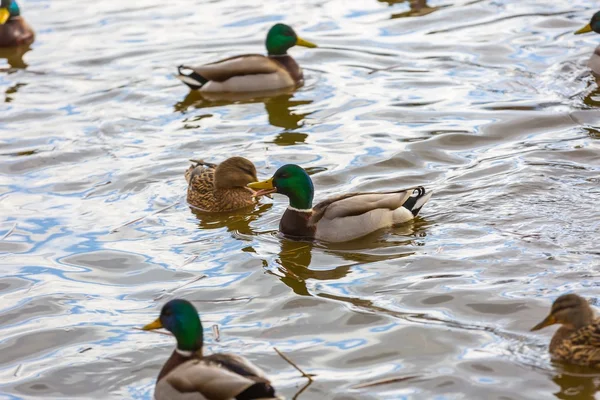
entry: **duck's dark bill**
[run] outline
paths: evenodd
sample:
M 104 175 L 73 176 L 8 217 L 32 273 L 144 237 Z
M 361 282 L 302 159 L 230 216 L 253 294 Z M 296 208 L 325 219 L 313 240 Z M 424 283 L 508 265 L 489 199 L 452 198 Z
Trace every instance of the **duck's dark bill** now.
M 557 322 L 554 316 L 552 315 L 550 315 L 547 317 L 541 322 L 532 328 L 531 329 L 530 331 L 536 331 L 546 327 L 554 324 Z

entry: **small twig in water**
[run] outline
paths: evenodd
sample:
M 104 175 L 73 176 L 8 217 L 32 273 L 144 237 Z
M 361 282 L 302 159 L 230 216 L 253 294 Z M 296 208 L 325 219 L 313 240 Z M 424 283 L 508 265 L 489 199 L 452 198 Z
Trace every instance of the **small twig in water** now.
M 306 378 L 311 382 L 313 381 L 314 374 L 308 374 L 304 372 L 301 368 L 285 355 L 275 347 L 273 347 L 276 353 L 299 372 L 300 372 L 302 376 Z
M 155 298 L 154 297 L 154 301 L 157 301 L 169 294 L 171 294 L 180 289 L 186 286 L 196 282 L 202 279 L 207 277 L 207 275 L 201 275 L 175 288 L 170 291 L 167 291 L 160 295 Z
M 253 299 L 253 297 L 242 297 L 238 298 L 221 299 L 207 300 L 193 300 L 190 302 L 197 303 L 219 303 L 226 302 L 245 301 L 249 301 Z
M 19 373 L 22 368 L 22 364 L 19 364 L 16 369 L 13 375 L 15 377 L 17 377 Z
M 411 376 L 397 377 L 386 378 L 370 382 L 368 382 L 356 385 L 350 388 L 353 389 L 361 389 L 375 386 L 393 383 L 401 382 L 420 377 L 416 375 Z
M 5 240 L 7 238 L 13 233 L 17 226 L 17 223 L 15 222 L 11 229 L 3 236 L 0 240 L 1 241 Z
M 145 219 L 150 216 L 156 215 L 169 209 L 179 204 L 181 200 L 181 198 L 174 203 L 168 206 L 162 208 L 156 211 L 144 216 L 135 219 L 127 222 L 111 230 L 110 233 L 114 233 L 118 231 L 118 230 L 122 228 L 138 222 Z

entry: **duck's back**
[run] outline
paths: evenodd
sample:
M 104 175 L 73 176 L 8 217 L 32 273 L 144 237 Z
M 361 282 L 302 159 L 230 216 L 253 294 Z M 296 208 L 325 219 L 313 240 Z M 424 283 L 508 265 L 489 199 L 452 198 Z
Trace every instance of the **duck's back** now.
M 596 319 L 593 323 L 579 329 L 563 340 L 552 352 L 553 358 L 568 363 L 582 366 L 586 366 L 596 368 L 600 368 L 600 319 Z

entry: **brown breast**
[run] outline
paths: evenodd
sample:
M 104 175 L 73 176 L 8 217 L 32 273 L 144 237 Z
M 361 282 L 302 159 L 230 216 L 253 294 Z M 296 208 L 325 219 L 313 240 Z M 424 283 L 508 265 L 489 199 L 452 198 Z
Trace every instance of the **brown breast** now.
M 306 238 L 313 239 L 315 234 L 316 226 L 309 226 L 308 222 L 312 213 L 296 211 L 288 208 L 284 213 L 281 219 L 279 227 L 280 232 L 287 236 L 298 238 Z
M 294 81 L 298 83 L 303 80 L 303 75 L 302 70 L 293 58 L 288 55 L 283 56 L 271 56 L 270 58 L 278 63 L 284 67 L 288 72 L 291 76 Z
M 22 17 L 13 17 L 5 24 L 0 26 L 0 47 L 11 47 L 30 45 L 34 40 L 35 35 L 32 29 Z

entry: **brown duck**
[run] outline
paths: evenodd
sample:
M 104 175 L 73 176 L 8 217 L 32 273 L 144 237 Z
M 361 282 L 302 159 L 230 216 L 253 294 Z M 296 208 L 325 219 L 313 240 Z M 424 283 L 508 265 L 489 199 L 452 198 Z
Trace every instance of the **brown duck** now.
M 594 312 L 588 302 L 583 298 L 575 294 L 567 294 L 561 296 L 554 301 L 549 315 L 541 322 L 530 330 L 536 331 L 553 324 L 561 324 L 550 342 L 549 351 L 553 359 L 567 363 L 576 365 L 596 368 L 600 368 L 600 319 L 595 319 Z
M 239 355 L 223 353 L 218 353 L 206 356 L 203 353 L 203 327 L 196 309 L 190 302 L 180 299 L 173 299 L 163 306 L 159 318 L 153 322 L 143 327 L 143 331 L 164 328 L 171 332 L 175 337 L 178 345 L 160 371 L 155 388 L 154 399 L 159 400 L 214 400 L 237 399 L 251 400 L 255 399 L 270 400 L 281 399 L 275 395 L 275 390 L 262 370 L 245 358 Z
M 31 28 L 20 14 L 20 10 L 16 0 L 0 0 L 0 47 L 7 47 L 26 46 L 32 44 L 35 37 L 33 29 Z
M 250 183 L 258 180 L 255 166 L 252 162 L 242 157 L 232 157 L 218 165 L 198 160 L 192 160 L 193 164 L 186 171 L 185 176 L 188 183 L 187 200 L 190 205 L 205 212 L 227 212 L 254 205 L 256 201 L 253 190 L 245 186 Z

